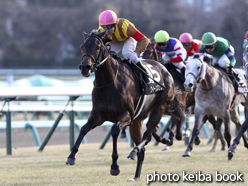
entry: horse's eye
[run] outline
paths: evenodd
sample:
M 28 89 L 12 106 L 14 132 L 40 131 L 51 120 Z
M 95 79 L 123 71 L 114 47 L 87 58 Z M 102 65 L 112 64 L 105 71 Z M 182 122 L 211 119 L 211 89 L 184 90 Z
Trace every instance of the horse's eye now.
M 199 71 L 200 67 L 200 66 L 198 66 L 197 68 Z

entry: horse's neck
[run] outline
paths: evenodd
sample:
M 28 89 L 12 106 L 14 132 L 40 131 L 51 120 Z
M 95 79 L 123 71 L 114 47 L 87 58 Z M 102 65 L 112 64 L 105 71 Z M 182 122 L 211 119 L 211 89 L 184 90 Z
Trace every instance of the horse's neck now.
M 98 68 L 95 72 L 95 79 L 94 86 L 97 87 L 105 86 L 110 84 L 114 82 L 116 75 L 117 77 L 117 72 L 118 66 L 117 62 L 114 61 L 116 60 L 111 57 L 109 57 L 109 59 L 103 64 L 99 67 Z
M 210 89 L 214 87 L 218 81 L 220 75 L 218 70 L 214 69 L 214 68 L 207 65 L 206 66 L 206 74 L 204 80 L 201 81 L 201 87 L 203 87 L 207 89 Z

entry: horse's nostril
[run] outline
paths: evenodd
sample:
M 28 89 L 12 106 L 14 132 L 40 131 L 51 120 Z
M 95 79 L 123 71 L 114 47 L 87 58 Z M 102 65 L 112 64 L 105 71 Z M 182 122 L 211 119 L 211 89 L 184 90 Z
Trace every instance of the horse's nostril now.
M 80 71 L 82 67 L 81 66 L 80 64 L 79 67 Z
M 191 83 L 190 82 L 189 87 L 192 87 L 194 85 Z

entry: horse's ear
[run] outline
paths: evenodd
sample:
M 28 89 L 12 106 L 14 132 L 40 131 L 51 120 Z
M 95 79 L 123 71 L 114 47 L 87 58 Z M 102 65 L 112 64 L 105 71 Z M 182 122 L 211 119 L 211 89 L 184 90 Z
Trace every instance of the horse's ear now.
M 102 31 L 104 32 L 100 32 L 98 35 L 98 37 L 101 37 L 99 38 L 104 39 L 104 37 L 106 33 L 106 31 Z
M 106 36 L 106 37 L 103 38 L 103 43 L 106 44 L 107 42 L 111 42 L 112 40 Z
M 108 43 L 106 42 L 111 42 L 112 41 L 107 35 L 105 30 L 104 32 L 103 32 L 98 36 L 101 37 L 104 44 Z
M 88 37 L 90 35 L 88 34 L 87 33 L 83 31 L 83 34 L 84 38 Z

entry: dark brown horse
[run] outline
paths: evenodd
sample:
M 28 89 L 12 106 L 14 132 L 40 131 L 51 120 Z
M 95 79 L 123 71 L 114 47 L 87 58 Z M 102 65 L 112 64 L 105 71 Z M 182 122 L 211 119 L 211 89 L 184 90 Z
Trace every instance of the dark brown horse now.
M 134 113 L 140 97 L 140 83 L 127 61 L 113 58 L 109 53 L 108 49 L 105 45 L 109 40 L 107 37 L 105 32 L 101 33 L 94 30 L 89 34 L 84 33 L 85 40 L 81 46 L 82 56 L 82 60 L 79 67 L 83 76 L 88 78 L 93 71 L 95 75 L 94 87 L 92 93 L 93 108 L 86 124 L 81 129 L 78 137 L 65 164 L 71 165 L 75 165 L 75 156 L 78 151 L 80 145 L 83 138 L 88 132 L 96 127 L 101 125 L 106 121 L 110 121 L 114 123 L 111 133 L 113 141 L 112 163 L 110 173 L 113 175 L 118 175 L 120 171 L 117 162 L 118 157 L 117 148 L 117 138 L 121 129 L 126 126 L 129 126 L 130 134 L 132 139 L 136 145 L 132 154 L 127 157 L 133 159 L 137 153 L 137 165 L 135 175 L 131 180 L 133 181 L 139 178 L 145 153 L 144 145 L 148 144 L 151 139 L 151 134 L 158 124 L 165 110 L 170 110 L 172 115 L 177 116 L 183 120 L 184 120 L 184 112 L 180 109 L 181 105 L 176 96 L 173 79 L 168 71 L 160 64 L 153 60 L 148 60 L 142 61 L 152 67 L 160 77 L 163 83 L 163 90 L 147 95 L 141 111 L 138 116 Z M 148 117 L 147 128 L 142 138 L 141 131 L 143 120 Z
M 175 86 L 179 88 L 180 92 L 178 95 L 178 98 L 182 104 L 183 104 L 185 113 L 189 116 L 189 115 L 194 113 L 194 109 L 195 99 L 194 97 L 195 91 L 191 92 L 193 93 L 186 93 L 184 88 L 183 85 L 182 79 L 178 73 L 173 65 L 167 65 L 165 66 L 171 74 L 174 80 L 175 84 Z M 146 49 L 142 55 L 143 59 L 152 59 L 157 61 L 160 62 L 161 54 L 158 54 L 157 50 L 155 49 L 156 43 L 152 37 L 149 44 Z M 182 138 L 182 132 L 181 132 L 183 121 L 178 120 L 177 118 L 172 116 L 172 121 L 176 127 L 176 136 L 175 136 L 177 140 L 181 140 Z M 213 127 L 215 131 L 216 127 L 221 125 L 222 121 L 223 120 L 219 119 L 216 121 L 214 116 L 210 115 L 206 115 L 203 119 L 201 128 L 204 125 L 208 119 L 213 126 Z M 225 150 L 225 142 L 223 137 L 221 133 L 217 131 L 215 137 L 215 141 L 211 151 L 215 151 L 215 149 L 218 138 L 220 138 L 222 146 L 221 150 Z M 173 143 L 173 139 L 174 135 L 173 131 L 173 127 L 171 127 L 169 133 L 169 142 L 167 142 L 167 144 L 172 145 Z M 165 139 L 163 138 L 159 138 L 157 134 L 154 131 L 153 135 L 155 139 L 159 142 L 160 142 L 164 143 Z M 195 145 L 199 145 L 201 140 L 200 139 L 198 134 L 195 140 Z M 165 112 L 165 114 L 167 114 L 168 115 L 169 114 Z

